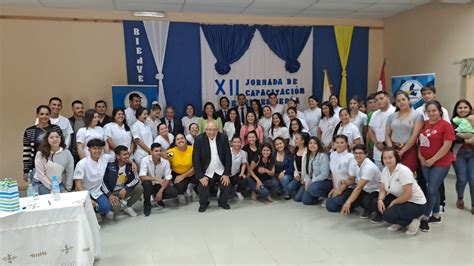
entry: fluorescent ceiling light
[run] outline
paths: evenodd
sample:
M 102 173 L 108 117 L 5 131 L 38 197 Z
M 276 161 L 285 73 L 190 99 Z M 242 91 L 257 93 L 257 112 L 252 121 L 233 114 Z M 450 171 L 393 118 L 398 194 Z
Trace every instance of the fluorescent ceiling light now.
M 133 11 L 130 13 L 134 16 L 139 17 L 151 17 L 162 18 L 166 17 L 166 13 L 162 11 Z

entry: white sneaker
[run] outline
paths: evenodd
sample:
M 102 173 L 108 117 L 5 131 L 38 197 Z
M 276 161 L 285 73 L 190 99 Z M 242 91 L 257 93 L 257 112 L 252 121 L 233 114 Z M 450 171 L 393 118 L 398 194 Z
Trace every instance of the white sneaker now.
M 191 197 L 193 202 L 195 202 L 199 201 L 199 196 L 193 189 L 192 192 Z
M 386 229 L 389 231 L 394 232 L 399 230 L 399 228 L 400 230 L 402 226 L 401 226 L 397 224 L 393 224 Z
M 407 235 L 412 236 L 416 234 L 418 232 L 420 224 L 420 220 L 418 219 L 413 219 L 411 223 L 408 225 L 407 230 L 405 233 Z
M 324 198 L 322 201 L 320 206 L 324 208 L 326 207 L 327 198 Z
M 132 217 L 136 217 L 137 215 L 137 214 L 133 209 L 132 207 L 125 207 L 123 211 L 127 214 Z
M 182 194 L 180 195 L 178 195 L 178 200 L 179 204 L 186 204 L 186 199 L 184 195 Z
M 112 211 L 108 211 L 105 216 L 106 216 L 107 219 L 113 219 L 114 217 L 114 213 Z
M 242 194 L 240 192 L 236 192 L 235 194 L 239 200 L 244 200 L 244 198 Z
M 127 208 L 126 204 L 127 206 L 127 201 L 122 199 L 121 201 L 120 199 L 120 210 L 122 210 L 122 211 Z

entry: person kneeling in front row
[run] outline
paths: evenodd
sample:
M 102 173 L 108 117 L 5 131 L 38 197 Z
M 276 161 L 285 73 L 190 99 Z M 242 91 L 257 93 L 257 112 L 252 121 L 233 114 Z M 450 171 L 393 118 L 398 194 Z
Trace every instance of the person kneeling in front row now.
M 399 162 L 401 161 L 397 151 L 393 148 L 386 148 L 382 153 L 382 157 L 385 167 L 382 172 L 380 190 L 377 201 L 373 201 L 373 208 L 377 207 L 379 214 L 383 214 L 383 220 L 393 225 L 387 228 L 390 231 L 397 231 L 403 227 L 407 227 L 406 235 L 415 235 L 418 231 L 420 224 L 419 217 L 422 215 L 426 201 L 424 194 L 414 178 L 412 171 L 407 167 Z
M 151 204 L 150 199 L 153 194 L 155 200 L 160 206 L 164 207 L 163 199 L 177 198 L 178 194 L 176 189 L 169 185 L 172 179 L 171 169 L 169 161 L 161 157 L 162 148 L 159 143 L 153 143 L 150 148 L 152 153 L 141 160 L 139 176 L 142 182 L 144 199 L 144 215 L 149 216 L 151 212 Z
M 143 188 L 139 183 L 137 173 L 132 170 L 132 165 L 129 161 L 130 154 L 127 147 L 119 144 L 114 150 L 116 159 L 114 162 L 108 163 L 103 180 L 102 187 L 101 186 L 102 192 L 108 197 L 114 212 L 118 212 L 119 209 L 123 209 L 124 212 L 133 217 L 137 216 L 137 214 L 132 207 L 140 198 L 143 193 Z

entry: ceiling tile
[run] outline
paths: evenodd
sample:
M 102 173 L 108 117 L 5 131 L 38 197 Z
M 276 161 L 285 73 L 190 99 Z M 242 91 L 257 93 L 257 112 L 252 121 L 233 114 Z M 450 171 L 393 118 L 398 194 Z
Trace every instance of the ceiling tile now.
M 352 13 L 352 11 L 336 10 L 305 10 L 298 15 L 300 16 L 321 17 L 343 17 L 347 16 Z
M 224 7 L 245 8 L 251 4 L 253 0 L 186 0 L 184 8 L 191 7 Z
M 41 7 L 41 5 L 38 0 L 0 0 L 0 5 L 5 5 L 20 6 L 37 7 Z
M 50 8 L 62 8 L 83 9 L 113 9 L 115 8 L 112 0 L 39 0 L 41 4 L 45 7 Z
M 381 0 L 319 0 L 320 3 L 339 3 L 356 4 L 372 4 L 377 2 Z
M 231 14 L 241 14 L 244 8 L 242 7 L 235 7 L 215 6 L 191 6 L 185 5 L 183 11 L 186 12 L 208 13 L 212 13 Z
M 283 0 L 255 0 L 249 8 L 254 9 L 263 9 L 267 8 L 272 9 L 277 9 L 281 8 L 290 9 L 302 9 L 308 7 L 317 2 L 316 0 L 299 0 L 295 1 Z
M 177 12 L 181 11 L 182 5 L 183 4 L 177 3 L 174 4 L 170 3 L 151 3 L 145 2 L 141 3 L 123 2 L 116 2 L 115 5 L 118 10 L 139 11 L 160 11 L 173 12 Z
M 354 11 L 359 10 L 367 7 L 371 5 L 372 4 L 366 3 L 346 3 L 326 2 L 319 2 L 314 5 L 308 8 L 308 10 L 335 10 Z
M 302 9 L 277 8 L 250 8 L 246 10 L 241 14 L 252 15 L 273 16 L 284 16 L 291 17 L 297 15 L 301 10 Z

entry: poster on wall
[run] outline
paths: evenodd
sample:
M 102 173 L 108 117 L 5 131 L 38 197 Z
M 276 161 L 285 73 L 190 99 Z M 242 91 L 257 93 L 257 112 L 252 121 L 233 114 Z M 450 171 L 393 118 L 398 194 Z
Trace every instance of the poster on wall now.
M 412 107 L 416 109 L 417 107 L 421 106 L 424 102 L 421 93 L 421 89 L 425 86 L 431 85 L 434 86 L 435 84 L 435 73 L 427 73 L 423 74 L 419 74 L 398 76 L 392 76 L 391 80 L 392 82 L 392 92 L 394 96 L 397 91 L 401 90 L 406 92 L 409 96 Z
M 113 108 L 121 107 L 125 109 L 129 106 L 129 101 L 128 96 L 133 93 L 138 93 L 142 97 L 141 101 L 141 105 L 149 110 L 153 101 L 157 101 L 158 96 L 157 85 L 112 85 L 112 90 Z
M 262 106 L 268 104 L 268 94 L 272 92 L 278 94 L 279 104 L 286 104 L 291 97 L 296 98 L 299 103 L 299 109 L 303 110 L 308 108 L 307 99 L 312 94 L 313 38 L 311 33 L 305 46 L 298 59 L 301 68 L 295 73 L 289 73 L 285 68 L 285 62 L 272 52 L 264 40 L 257 29 L 248 49 L 242 57 L 236 62 L 231 65 L 231 69 L 229 73 L 225 75 L 221 75 L 216 72 L 215 67 L 216 60 L 201 29 L 201 39 L 202 101 L 217 103 L 220 97 L 225 96 L 229 98 L 232 106 L 237 105 L 237 96 L 240 94 L 245 94 L 248 100 L 256 99 L 261 101 Z

